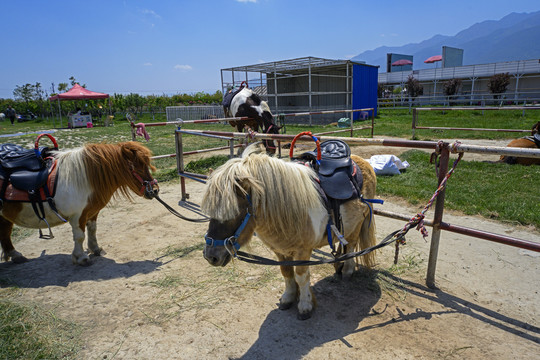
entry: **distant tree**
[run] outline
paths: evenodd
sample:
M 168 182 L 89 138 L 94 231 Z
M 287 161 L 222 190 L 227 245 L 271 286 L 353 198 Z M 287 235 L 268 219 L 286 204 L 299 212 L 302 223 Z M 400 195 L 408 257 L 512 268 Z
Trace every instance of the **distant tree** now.
M 499 99 L 502 93 L 506 92 L 508 86 L 510 82 L 510 77 L 509 73 L 500 73 L 494 75 L 490 78 L 488 83 L 488 87 L 493 96 L 494 99 Z
M 17 85 L 14 90 L 13 93 L 15 100 L 21 100 L 25 102 L 26 104 L 26 110 L 30 109 L 29 108 L 30 100 L 31 102 L 34 98 L 34 85 L 27 83 L 27 84 L 20 86 Z
M 423 87 L 418 80 L 411 75 L 409 75 L 406 84 L 408 96 L 413 100 L 418 96 L 423 94 Z
M 58 86 L 58 91 L 59 93 L 64 92 L 68 89 L 69 84 L 67 83 L 59 83 Z
M 456 79 L 454 78 L 444 82 L 443 86 L 443 90 L 444 94 L 448 97 L 448 101 L 453 96 L 458 94 L 462 84 L 462 80 L 460 79 Z M 451 105 L 450 101 L 449 101 L 450 105 Z
M 140 95 L 136 93 L 129 93 L 131 94 L 125 96 L 125 105 L 128 110 L 129 111 L 135 114 L 141 114 L 144 106 L 145 104 L 145 98 Z
M 79 81 L 76 80 L 74 76 L 71 76 L 69 79 L 71 83 L 72 87 L 76 84 L 78 84 L 84 88 L 86 88 L 86 84 L 81 85 Z
M 443 90 L 445 95 L 448 96 L 452 96 L 458 94 L 462 84 L 462 80 L 460 79 L 450 79 L 443 84 Z

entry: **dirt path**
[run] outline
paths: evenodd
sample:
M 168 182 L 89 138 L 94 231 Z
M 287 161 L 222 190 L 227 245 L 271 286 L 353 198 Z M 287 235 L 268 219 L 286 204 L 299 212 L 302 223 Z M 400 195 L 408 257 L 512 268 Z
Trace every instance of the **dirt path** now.
M 21 288 L 19 300 L 36 302 L 81 326 L 83 347 L 78 355 L 81 359 L 436 359 L 534 359 L 540 355 L 540 312 L 539 301 L 540 257 L 536 253 L 446 232 L 442 234 L 437 271 L 438 290 L 430 290 L 424 286 L 429 246 L 417 231 L 412 230 L 407 237 L 408 244 L 401 249 L 399 266 L 392 268 L 393 247 L 387 247 L 378 253 L 378 271 L 370 274 L 358 270 L 349 283 L 333 278 L 333 266 L 312 267 L 312 283 L 319 307 L 308 321 L 297 321 L 295 309 L 280 312 L 276 305 L 284 287 L 279 270 L 236 261 L 224 268 L 213 268 L 202 258 L 202 246 L 206 225 L 182 221 L 171 215 L 156 201 L 139 199 L 132 204 L 121 201 L 103 210 L 98 223 L 98 238 L 107 255 L 93 258 L 91 267 L 79 267 L 71 264 L 72 239 L 70 227 L 55 228 L 55 240 L 39 240 L 36 233 L 16 244 L 17 249 L 31 260 L 25 264 L 0 263 L 0 277 L 13 282 Z M 510 226 L 476 217 L 446 213 L 444 221 L 539 242 L 539 234 L 532 229 Z M 403 226 L 403 221 L 377 217 L 377 239 Z M 172 206 L 180 200 L 180 184 L 162 185 L 161 197 Z M 411 215 L 420 209 L 389 199 L 380 208 Z M 205 186 L 188 180 L 187 188 L 193 202 L 199 203 Z M 255 239 L 250 251 L 266 256 L 273 256 Z

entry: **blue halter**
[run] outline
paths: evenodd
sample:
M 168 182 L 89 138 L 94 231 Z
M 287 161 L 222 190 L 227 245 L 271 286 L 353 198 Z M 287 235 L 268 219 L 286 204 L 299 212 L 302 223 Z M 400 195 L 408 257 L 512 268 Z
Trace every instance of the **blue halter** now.
M 252 215 L 249 211 L 249 209 L 252 205 L 251 198 L 249 194 L 246 195 L 249 205 L 246 215 L 242 222 L 233 235 L 223 240 L 217 240 L 212 238 L 205 234 L 206 245 L 214 247 L 217 246 L 225 246 L 226 248 L 232 255 L 236 257 L 236 250 L 240 249 L 240 244 L 236 241 L 246 226 L 248 222 Z M 235 250 L 231 250 L 233 247 Z

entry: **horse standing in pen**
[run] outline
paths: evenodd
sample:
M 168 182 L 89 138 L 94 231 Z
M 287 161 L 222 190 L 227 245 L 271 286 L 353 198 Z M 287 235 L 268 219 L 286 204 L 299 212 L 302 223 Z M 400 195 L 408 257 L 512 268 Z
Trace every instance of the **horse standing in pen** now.
M 213 266 L 225 266 L 230 261 L 236 249 L 247 244 L 255 233 L 276 255 L 279 261 L 309 260 L 313 250 L 328 244 L 328 223 L 331 216 L 317 187 L 318 178 L 315 171 L 301 163 L 284 161 L 261 152 L 252 144 L 243 153 L 241 158 L 231 159 L 211 174 L 202 202 L 202 210 L 211 218 L 205 240 L 204 257 Z M 375 245 L 375 224 L 369 205 L 360 198 L 355 198 L 340 204 L 342 231 L 347 243 L 342 252 L 348 253 Z M 279 309 L 288 309 L 298 300 L 298 318 L 302 320 L 310 317 L 317 302 L 310 286 L 309 266 L 280 266 L 285 282 L 285 290 L 279 302 Z M 364 177 L 360 195 L 367 198 L 374 198 L 376 188 L 376 176 L 370 163 L 353 154 L 351 158 Z M 336 271 L 341 273 L 344 279 L 350 278 L 355 268 L 355 259 L 345 260 L 343 267 L 336 265 Z M 363 265 L 369 268 L 374 265 L 374 251 L 360 258 Z
M 508 147 L 525 148 L 540 149 L 540 122 L 538 122 L 532 127 L 531 134 L 532 135 L 513 140 L 506 146 Z M 532 158 L 509 156 L 501 156 L 500 161 L 510 164 L 533 165 L 540 165 L 540 158 Z
M 76 149 L 63 151 L 53 150 L 47 153 L 48 158 L 42 157 L 51 165 L 37 171 L 42 180 L 40 186 L 45 185 L 36 191 L 27 185 L 36 181 L 31 171 L 24 169 L 29 163 L 20 163 L 18 167 L 24 168 L 19 172 L 0 168 L 0 200 L 0 241 L 3 252 L 3 259 L 19 263 L 27 260 L 21 253 L 15 250 L 11 240 L 13 224 L 23 227 L 41 229 L 49 228 L 49 237 L 53 237 L 50 228 L 68 222 L 72 228 L 74 244 L 72 258 L 73 264 L 86 265 L 90 264 L 89 256 L 83 249 L 86 227 L 89 250 L 98 257 L 102 250 L 98 245 L 96 234 L 98 213 L 114 196 L 122 196 L 130 200 L 133 193 L 151 200 L 158 193 L 159 189 L 156 181 L 149 172 L 157 170 L 151 163 L 151 151 L 137 142 L 126 142 L 115 144 L 88 144 Z M 6 144 L 4 155 L 17 157 L 17 145 Z M 29 200 L 29 193 L 40 193 L 37 199 Z
M 251 120 L 243 120 L 229 121 L 230 125 L 237 128 L 238 132 L 243 132 L 245 125 L 258 132 L 260 127 L 265 134 L 279 134 L 280 127 L 275 124 L 274 119 L 267 102 L 263 100 L 248 87 L 241 87 L 239 90 L 226 94 L 223 101 L 224 112 L 226 117 L 247 117 Z M 273 140 L 264 140 L 263 143 L 268 153 L 275 153 L 276 145 Z

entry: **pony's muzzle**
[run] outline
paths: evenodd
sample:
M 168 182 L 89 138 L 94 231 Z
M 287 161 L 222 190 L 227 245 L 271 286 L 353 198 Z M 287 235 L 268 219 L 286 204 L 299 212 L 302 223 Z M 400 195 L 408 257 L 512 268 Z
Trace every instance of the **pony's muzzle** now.
M 159 187 L 156 181 L 148 182 L 148 181 L 144 183 L 144 191 L 143 196 L 147 199 L 152 199 L 158 195 L 159 191 Z
M 203 257 L 213 266 L 219 266 L 223 267 L 227 265 L 233 257 L 226 251 L 218 251 L 216 252 L 217 248 L 213 247 L 206 246 L 203 250 Z

